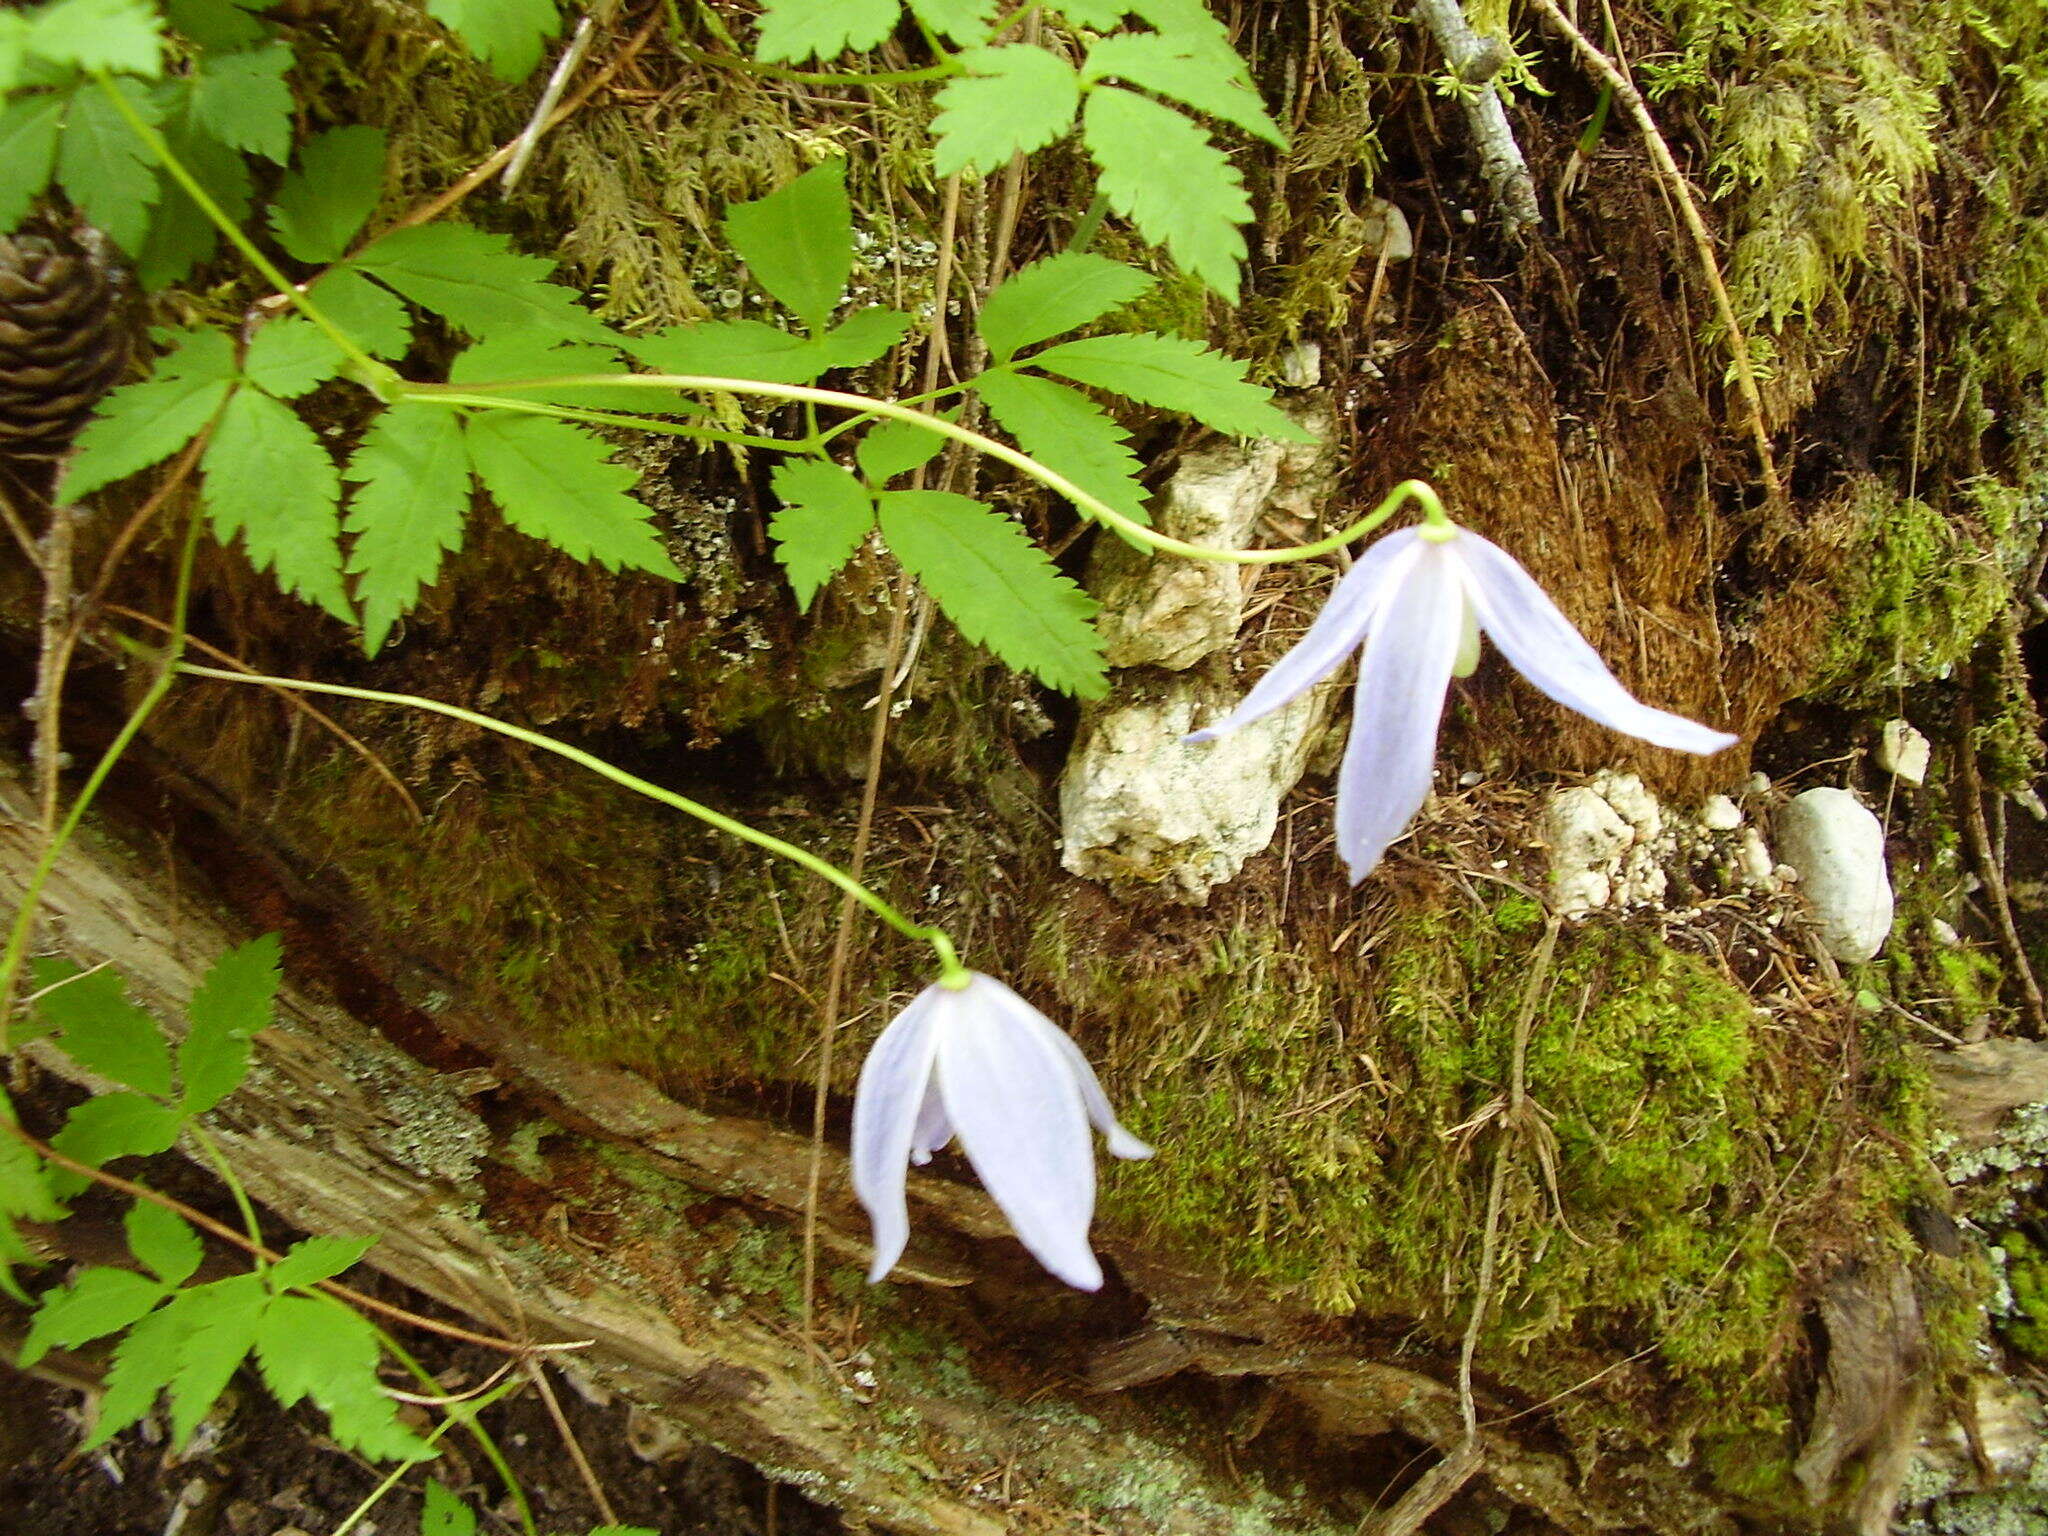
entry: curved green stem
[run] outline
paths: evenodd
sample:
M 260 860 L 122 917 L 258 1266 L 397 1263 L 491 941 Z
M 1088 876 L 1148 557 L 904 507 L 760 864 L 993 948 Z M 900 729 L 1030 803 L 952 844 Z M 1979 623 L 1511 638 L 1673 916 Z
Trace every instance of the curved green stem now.
M 268 1268 L 268 1261 L 264 1256 L 265 1244 L 256 1213 L 245 1188 L 216 1141 L 196 1120 L 187 1120 L 185 1128 L 200 1148 L 229 1192 L 238 1210 L 251 1245 L 250 1257 L 253 1267 L 260 1273 Z
M 1452 526 L 1435 490 L 1419 478 L 1402 481 L 1369 513 L 1335 533 L 1309 543 L 1277 549 L 1233 550 L 1200 546 L 1159 533 L 1120 512 L 1020 450 L 940 417 L 891 401 L 809 386 L 686 374 L 635 374 L 631 375 L 579 375 L 532 382 L 554 388 L 606 385 L 753 395 L 829 406 L 907 422 L 958 442 L 1017 469 L 1072 502 L 1079 509 L 1144 548 L 1209 562 L 1253 566 L 1289 563 L 1330 554 L 1380 526 L 1410 499 L 1422 504 L 1427 524 L 1441 529 Z M 447 398 L 452 392 L 448 386 L 407 384 L 406 399 Z M 464 396 L 466 402 L 477 403 L 480 397 Z
M 195 510 L 181 551 L 175 582 L 169 639 L 160 671 L 101 756 L 54 835 L 48 841 L 31 872 L 0 958 L 0 1056 L 6 1053 L 16 980 L 23 961 L 41 892 L 57 860 L 108 776 L 168 691 L 183 650 L 193 564 L 203 518 Z
M 801 442 L 711 428 L 703 428 L 627 413 L 525 400 L 487 392 L 493 386 L 435 387 L 432 393 L 423 392 L 418 386 L 406 385 L 406 398 L 412 402 L 478 409 L 495 409 L 604 426 L 620 427 L 666 435 L 787 452 L 804 446 Z M 527 387 L 522 380 L 517 387 Z
M 185 675 L 404 706 L 439 714 L 559 756 L 630 790 L 681 811 L 729 835 L 791 861 L 845 892 L 898 932 L 931 947 L 939 959 L 943 978 L 964 973 L 950 938 L 940 927 L 915 924 L 891 903 L 824 858 L 628 772 L 592 754 L 541 733 L 464 708 L 420 696 L 291 678 L 229 671 L 180 662 L 177 670 Z
M 481 1410 L 517 1389 L 523 1379 L 515 1375 L 473 1403 L 463 1404 L 460 1412 L 451 1412 L 441 1428 L 460 1421 L 514 1500 L 525 1536 L 538 1536 L 538 1529 L 531 1506 L 523 1487 L 497 1443 L 477 1418 Z M 380 1343 L 431 1395 L 444 1390 L 436 1378 L 384 1328 L 372 1323 Z
M 768 78 L 795 83 L 865 87 L 876 85 L 909 84 L 946 78 L 958 73 L 961 67 L 948 56 L 942 56 L 942 62 L 932 66 L 892 71 L 860 72 L 799 71 L 751 59 L 739 54 L 716 54 L 677 43 L 676 51 L 691 62 L 736 70 Z
M 381 396 L 399 378 L 393 370 L 370 355 L 355 339 L 337 325 L 259 249 L 172 152 L 165 138 L 137 112 L 104 69 L 94 76 L 130 129 L 207 218 L 267 280 L 336 345 L 356 370 L 358 380 Z

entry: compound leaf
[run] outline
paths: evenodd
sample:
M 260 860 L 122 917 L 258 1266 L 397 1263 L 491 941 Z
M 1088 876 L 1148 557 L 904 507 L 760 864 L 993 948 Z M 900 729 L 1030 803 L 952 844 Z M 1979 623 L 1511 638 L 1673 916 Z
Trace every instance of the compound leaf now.
M 424 1503 L 420 1523 L 420 1536 L 475 1536 L 477 1529 L 477 1517 L 462 1500 L 438 1481 L 430 1480 L 425 1485 Z
M 1193 38 L 1156 33 L 1122 33 L 1100 40 L 1090 49 L 1081 72 L 1085 83 L 1113 77 L 1239 127 L 1279 147 L 1285 147 L 1286 137 L 1271 117 L 1235 54 L 1226 48 L 1219 51 Z
M 346 478 L 359 484 L 348 509 L 347 528 L 355 537 L 348 564 L 363 611 L 363 646 L 371 655 L 381 648 L 394 622 L 415 605 L 420 589 L 436 581 L 444 554 L 460 548 L 470 504 L 471 469 L 461 425 L 453 411 L 403 402 L 377 416 L 349 462 Z
M 418 1461 L 432 1458 L 434 1450 L 398 1424 L 395 1401 L 381 1388 L 376 1372 L 381 1349 L 371 1325 L 350 1309 L 328 1299 L 288 1295 L 277 1298 L 262 1316 L 254 1338 L 259 1369 L 279 1403 L 288 1407 L 308 1397 L 329 1415 L 332 1438 L 377 1460 Z
M 986 646 L 1010 666 L 1033 673 L 1050 687 L 1088 699 L 1107 691 L 1101 640 L 1091 622 L 1098 604 L 1060 571 L 1018 524 L 969 497 L 941 491 L 897 491 L 877 496 L 881 532 L 891 551 L 967 638 Z
M 480 341 L 459 354 L 449 366 L 450 384 L 489 385 L 496 391 L 568 406 L 633 413 L 688 414 L 696 409 L 694 402 L 682 402 L 659 391 L 632 385 L 523 386 L 508 390 L 517 381 L 576 375 L 608 375 L 623 379 L 633 375 L 618 365 L 615 349 L 579 343 L 563 343 L 552 337 L 516 332 Z
M 177 1212 L 149 1200 L 137 1198 L 123 1218 L 130 1252 L 167 1287 L 180 1286 L 198 1269 L 203 1257 L 203 1245 L 197 1233 Z
M 1314 437 L 1270 403 L 1270 391 L 1243 380 L 1243 364 L 1182 338 L 1147 333 L 1085 338 L 1052 347 L 1025 360 L 1028 365 L 1150 405 L 1186 414 L 1224 433 L 1311 442 Z
M 314 265 L 338 261 L 375 209 L 383 191 L 387 139 L 381 129 L 356 124 L 328 131 L 309 140 L 300 150 L 298 167 L 286 176 L 269 211 L 270 225 L 280 245 L 296 260 Z
M 191 83 L 178 82 L 163 93 L 172 106 L 162 130 L 167 146 L 228 218 L 239 224 L 246 220 L 252 201 L 252 179 L 244 156 L 193 122 Z M 135 254 L 136 276 L 145 291 L 156 292 L 182 280 L 217 249 L 218 231 L 207 215 L 176 181 L 163 180 L 160 199 L 141 247 Z
M 35 1221 L 49 1222 L 61 1219 L 65 1213 L 51 1192 L 42 1161 L 34 1151 L 6 1129 L 15 1123 L 11 1109 L 0 1108 L 0 1216 L 13 1216 Z
M 0 1293 L 25 1306 L 32 1305 L 33 1300 L 20 1284 L 13 1272 L 16 1267 L 34 1266 L 42 1261 L 21 1235 L 12 1216 L 0 1211 Z
M 471 465 L 510 525 L 579 559 L 681 579 L 650 523 L 650 508 L 625 493 L 639 478 L 634 470 L 610 461 L 608 445 L 585 432 L 560 421 L 495 413 L 470 420 L 465 431 Z
M 33 974 L 37 990 L 48 989 L 36 1002 L 37 1014 L 51 1027 L 62 1032 L 62 1046 L 75 1062 L 97 1075 L 157 1097 L 168 1098 L 172 1095 L 171 1054 L 155 1017 L 127 998 L 119 974 L 107 968 L 81 974 L 64 962 L 41 961 L 35 964 Z
M 118 1092 L 90 1098 L 73 1108 L 64 1126 L 49 1140 L 53 1148 L 95 1169 L 116 1158 L 134 1155 L 156 1155 L 175 1143 L 183 1118 L 177 1111 L 136 1093 Z M 53 1168 L 48 1175 L 53 1189 L 63 1199 L 83 1189 L 91 1180 L 65 1169 Z
M 204 51 L 222 53 L 243 48 L 265 37 L 268 28 L 247 12 L 252 9 L 263 9 L 269 0 L 165 0 L 165 14 L 172 28 Z
M 155 78 L 161 71 L 162 38 L 153 8 L 143 0 L 63 0 L 42 9 L 31 19 L 25 41 L 28 51 L 47 62 L 71 66 L 88 73 L 101 70 Z
M 183 1336 L 179 1343 L 177 1367 L 169 1385 L 173 1447 L 182 1449 L 256 1343 L 257 1335 L 272 1300 L 260 1274 L 246 1273 L 179 1292 L 174 1302 L 182 1314 Z
M 376 1241 L 375 1237 L 351 1238 L 316 1236 L 301 1240 L 269 1269 L 270 1286 L 279 1291 L 313 1285 L 341 1274 L 360 1260 Z
M 11 230 L 20 224 L 54 172 L 59 136 L 64 116 L 65 98 L 52 95 L 27 95 L 0 106 L 0 230 Z
M 309 426 L 289 408 L 254 389 L 243 388 L 229 398 L 203 456 L 205 504 L 217 537 L 225 544 L 240 533 L 251 563 L 274 573 L 279 585 L 348 623 L 354 617 L 342 582 L 339 543 L 339 480 L 333 460 Z
M 344 265 L 331 268 L 311 286 L 310 297 L 328 318 L 372 355 L 386 360 L 402 357 L 411 344 L 411 324 L 406 304 L 397 295 Z
M 810 383 L 830 366 L 817 340 L 788 332 L 763 322 L 743 319 L 672 327 L 653 334 L 627 340 L 630 352 L 659 372 L 786 383 Z
M 499 78 L 511 82 L 521 81 L 539 65 L 545 43 L 557 35 L 561 20 L 554 0 L 426 0 L 428 13 L 458 34 L 473 53 L 488 64 Z
M 149 152 L 105 92 L 96 84 L 87 82 L 71 94 L 56 158 L 56 176 L 67 197 L 122 250 L 132 253 L 141 249 L 160 190 L 157 169 Z M 112 83 L 139 115 L 153 126 L 161 119 L 161 105 L 129 79 L 116 77 Z
M 195 120 L 226 146 L 260 156 L 282 166 L 289 158 L 295 105 L 284 77 L 294 64 L 292 48 L 281 42 L 225 55 L 201 55 L 191 81 L 191 110 Z
M 171 455 L 197 435 L 219 410 L 237 376 L 233 347 L 226 333 L 202 329 L 179 334 L 173 352 L 160 361 L 152 379 L 115 389 L 98 404 L 94 419 L 87 424 L 66 467 L 59 493 L 65 501 L 76 501 L 96 489 L 134 473 Z
M 854 312 L 841 324 L 817 338 L 817 346 L 828 368 L 855 368 L 873 362 L 902 340 L 914 322 L 911 316 L 891 308 L 876 306 Z
M 977 326 L 997 361 L 1006 361 L 1021 349 L 1091 322 L 1141 296 L 1154 285 L 1155 279 L 1131 266 L 1091 253 L 1068 252 L 1037 261 L 1019 270 L 990 293 L 981 310 Z
M 852 474 L 838 465 L 814 458 L 791 458 L 777 466 L 771 478 L 772 489 L 783 505 L 770 520 L 768 532 L 777 543 L 776 554 L 789 576 L 801 610 L 807 611 L 818 591 L 853 555 L 874 525 L 876 508 L 868 492 Z
M 441 223 L 398 229 L 382 237 L 352 260 L 352 264 L 463 330 L 478 336 L 525 330 L 569 340 L 613 342 L 617 339 L 597 318 L 578 304 L 576 291 L 546 280 L 554 265 L 545 259 L 514 253 L 507 238 L 465 225 Z
M 275 397 L 294 398 L 339 374 L 343 360 L 341 350 L 325 332 L 299 316 L 284 316 L 261 328 L 250 341 L 242 365 L 248 381 Z
M 1083 141 L 1100 170 L 1099 191 L 1113 210 L 1130 219 L 1149 241 L 1167 247 L 1180 267 L 1235 303 L 1246 246 L 1238 227 L 1251 218 L 1251 207 L 1238 169 L 1192 120 L 1145 97 L 1117 87 L 1098 87 L 1090 93 L 1083 115 Z
M 768 62 L 799 62 L 815 58 L 830 59 L 845 51 L 866 51 L 879 45 L 897 27 L 901 10 L 900 0 L 769 0 L 757 22 L 756 58 Z
M 189 1029 L 177 1052 L 185 1113 L 197 1115 L 211 1109 L 242 1083 L 249 1069 L 251 1038 L 272 1022 L 272 1012 L 280 978 L 281 938 L 273 932 L 228 949 L 208 970 L 188 1004 Z
M 815 331 L 824 327 L 843 294 L 852 269 L 853 235 L 850 208 L 844 183 L 846 160 L 834 159 L 821 163 L 764 198 L 728 208 L 723 224 L 729 240 L 760 286 Z
M 975 386 L 991 414 L 1034 458 L 1135 522 L 1148 525 L 1147 492 L 1138 477 L 1143 466 L 1128 447 L 1129 436 L 1120 425 L 1078 392 L 1048 379 L 996 370 L 980 377 Z
M 876 424 L 862 436 L 856 448 L 856 459 L 864 478 L 878 488 L 894 478 L 927 464 L 943 450 L 949 440 L 940 434 L 900 420 L 890 419 Z
M 989 32 L 995 9 L 994 0 L 910 0 L 910 8 L 920 21 L 931 30 L 962 44 L 973 44 L 984 40 Z
M 941 176 L 972 170 L 987 172 L 1006 164 L 1014 154 L 1027 153 L 1059 138 L 1071 127 L 1080 98 L 1080 78 L 1066 61 L 1043 48 L 1022 44 L 967 50 L 958 56 L 969 73 L 950 82 L 936 97 L 941 112 L 935 120 L 934 170 Z
M 186 1321 L 184 1304 L 190 1293 L 179 1293 L 167 1305 L 136 1322 L 121 1339 L 115 1349 L 92 1430 L 81 1444 L 81 1450 L 92 1450 L 142 1418 L 176 1374 Z
M 166 1285 L 123 1269 L 98 1267 L 84 1270 L 71 1285 L 46 1294 L 31 1321 L 17 1365 L 24 1369 L 43 1357 L 53 1347 L 72 1348 L 131 1326 L 152 1311 L 167 1293 Z

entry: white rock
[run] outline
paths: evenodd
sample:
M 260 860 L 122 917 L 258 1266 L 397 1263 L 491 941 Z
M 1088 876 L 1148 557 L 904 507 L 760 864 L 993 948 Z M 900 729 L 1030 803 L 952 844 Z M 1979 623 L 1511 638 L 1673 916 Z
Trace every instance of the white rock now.
M 1929 925 L 1930 934 L 1939 943 L 1946 947 L 1958 947 L 1961 943 L 1960 935 L 1952 925 L 1943 919 L 1937 917 L 1930 920 Z
M 1876 817 L 1845 790 L 1819 787 L 1795 796 L 1777 815 L 1780 854 L 1799 874 L 1799 888 L 1810 907 L 1822 945 L 1838 961 L 1857 963 L 1873 958 L 1883 946 L 1893 917 L 1893 896 L 1885 858 L 1883 829 Z
M 1587 787 L 1574 787 L 1553 792 L 1544 809 L 1540 830 L 1549 855 L 1552 902 L 1560 913 L 1569 915 L 1606 906 L 1612 897 L 1613 875 L 1634 838 L 1630 825 L 1602 795 Z
M 1312 388 L 1322 383 L 1322 357 L 1320 345 L 1312 340 L 1305 340 L 1294 343 L 1284 351 L 1280 360 L 1280 382 L 1290 388 Z
M 1736 861 L 1738 870 L 1745 882 L 1756 887 L 1768 888 L 1776 884 L 1774 860 L 1760 832 L 1754 826 L 1743 829 L 1736 846 Z
M 1742 812 L 1732 799 L 1725 795 L 1715 795 L 1707 799 L 1702 808 L 1700 819 L 1703 826 L 1714 831 L 1733 831 L 1742 825 Z
M 1403 209 L 1385 200 L 1376 197 L 1368 199 L 1360 221 L 1365 250 L 1390 262 L 1407 260 L 1412 257 L 1414 248 L 1412 229 Z
M 1744 781 L 1742 792 L 1747 795 L 1760 795 L 1768 793 L 1772 787 L 1771 779 L 1762 771 L 1754 771 Z
M 1874 758 L 1876 766 L 1907 784 L 1916 787 L 1924 786 L 1931 761 L 1931 747 L 1927 738 L 1904 719 L 1893 719 L 1884 724 Z
M 1469 770 L 1460 774 L 1457 781 L 1459 787 L 1465 789 L 1473 788 L 1485 782 L 1485 775 L 1479 770 Z
M 1216 719 L 1232 700 L 1213 700 L 1197 680 L 1177 677 L 1123 690 L 1123 697 L 1087 712 L 1060 786 L 1064 868 L 1083 877 L 1146 887 L 1178 903 L 1201 906 L 1214 886 L 1229 880 L 1274 838 L 1280 802 L 1301 777 L 1319 733 L 1329 718 L 1337 685 L 1330 683 L 1213 744 L 1184 744 L 1183 735 Z
M 1622 908 L 1661 903 L 1667 888 L 1665 860 L 1675 852 L 1675 839 L 1668 834 L 1661 804 L 1636 775 L 1604 771 L 1594 777 L 1591 786 L 1629 826 L 1632 836 L 1612 877 L 1612 903 Z

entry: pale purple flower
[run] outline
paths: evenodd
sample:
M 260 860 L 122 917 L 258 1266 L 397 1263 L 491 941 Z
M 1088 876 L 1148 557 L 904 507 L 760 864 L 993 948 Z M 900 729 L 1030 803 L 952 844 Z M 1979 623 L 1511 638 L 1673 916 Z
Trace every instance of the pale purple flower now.
M 1073 1041 L 1009 987 L 977 971 L 956 987 L 941 981 L 928 986 L 882 1031 L 864 1065 L 857 1088 L 852 1127 L 853 1188 L 873 1222 L 875 1253 L 868 1279 L 877 1283 L 895 1266 L 910 1232 L 905 1191 L 908 1162 L 922 1164 L 954 1137 L 1025 1247 L 1055 1276 L 1082 1290 L 1099 1289 L 1103 1275 L 1087 1241 L 1096 1193 L 1091 1121 L 1118 1158 L 1145 1159 L 1153 1150 L 1119 1125 L 1091 1067 Z
M 1378 541 L 1357 560 L 1303 639 L 1275 664 L 1225 720 L 1186 739 L 1213 740 L 1302 696 L 1363 645 L 1352 728 L 1337 787 L 1337 844 L 1355 885 L 1368 874 L 1421 806 L 1430 789 L 1440 717 L 1450 679 L 1472 672 L 1482 631 L 1539 691 L 1605 726 L 1660 746 L 1702 755 L 1723 750 L 1739 738 L 1637 702 L 1519 563 L 1491 542 L 1469 531 L 1439 524 L 1405 529 Z

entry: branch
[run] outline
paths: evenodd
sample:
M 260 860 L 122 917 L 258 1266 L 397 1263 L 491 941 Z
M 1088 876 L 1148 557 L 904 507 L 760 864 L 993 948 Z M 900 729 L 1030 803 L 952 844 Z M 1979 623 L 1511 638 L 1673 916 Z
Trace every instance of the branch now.
M 1501 98 L 1492 80 L 1503 60 L 1496 42 L 1481 38 L 1471 29 L 1458 0 L 1416 0 L 1414 9 L 1435 38 L 1463 88 L 1459 95 L 1481 159 L 1481 167 L 1509 238 L 1518 240 L 1522 232 L 1541 223 L 1537 194 L 1524 157 L 1509 125 Z

